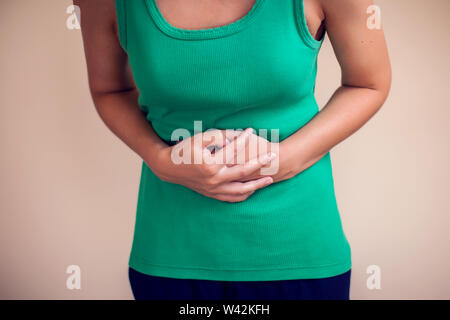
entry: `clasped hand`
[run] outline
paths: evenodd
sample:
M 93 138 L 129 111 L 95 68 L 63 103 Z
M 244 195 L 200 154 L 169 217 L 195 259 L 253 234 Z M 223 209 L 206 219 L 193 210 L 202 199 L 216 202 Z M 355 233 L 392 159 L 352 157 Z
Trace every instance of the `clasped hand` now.
M 183 185 L 203 195 L 219 200 L 229 202 L 240 202 L 245 200 L 257 190 L 272 184 L 274 180 L 270 174 L 264 174 L 264 170 L 269 173 L 270 164 L 278 157 L 278 145 L 254 134 L 252 127 L 242 131 L 228 130 L 211 130 L 196 134 L 162 150 L 158 155 L 158 159 L 152 169 L 157 176 L 164 181 Z

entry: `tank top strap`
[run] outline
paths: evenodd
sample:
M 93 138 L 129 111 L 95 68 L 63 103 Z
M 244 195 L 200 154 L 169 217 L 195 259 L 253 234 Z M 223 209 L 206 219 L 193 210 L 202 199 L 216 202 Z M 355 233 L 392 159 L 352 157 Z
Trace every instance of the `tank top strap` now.
M 243 31 L 247 28 L 257 28 L 261 30 L 267 30 L 267 27 L 274 28 L 282 28 L 288 33 L 296 32 L 305 45 L 313 49 L 317 49 L 321 46 L 322 42 L 315 39 L 310 33 L 307 26 L 304 7 L 304 0 L 256 0 L 250 11 L 243 17 L 230 24 L 215 28 L 196 30 L 187 30 L 174 27 L 167 22 L 159 10 L 156 0 L 115 0 L 119 39 L 123 48 L 127 50 L 128 35 L 129 29 L 128 24 L 139 25 L 139 19 L 150 19 L 159 30 L 154 30 L 179 40 L 204 40 L 218 38 L 228 36 Z M 151 32 L 148 28 L 146 32 Z
M 312 36 L 308 28 L 306 20 L 306 15 L 304 5 L 304 0 L 286 0 L 282 1 L 276 0 L 266 0 L 263 17 L 264 23 L 272 23 L 275 28 L 285 28 L 286 32 L 294 32 L 302 40 L 303 44 L 310 48 L 315 50 L 320 48 L 323 42 L 323 38 L 319 41 Z
M 322 45 L 324 37 L 323 36 L 320 40 L 316 40 L 311 34 L 307 25 L 306 15 L 304 3 L 304 0 L 292 0 L 286 2 L 291 2 L 293 9 L 293 14 L 295 18 L 297 28 L 300 36 L 305 43 L 305 44 L 314 49 L 318 49 Z

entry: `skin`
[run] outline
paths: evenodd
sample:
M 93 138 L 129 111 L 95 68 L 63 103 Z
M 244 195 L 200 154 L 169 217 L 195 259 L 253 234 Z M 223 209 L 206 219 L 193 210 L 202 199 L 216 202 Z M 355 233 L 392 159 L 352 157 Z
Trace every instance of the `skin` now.
M 141 157 L 158 177 L 165 181 L 183 185 L 206 196 L 228 202 L 244 201 L 257 190 L 272 183 L 292 178 L 315 163 L 335 146 L 358 130 L 380 109 L 388 95 L 391 83 L 391 69 L 383 29 L 370 30 L 366 26 L 366 9 L 373 4 L 373 0 L 304 0 L 307 23 L 312 36 L 319 40 L 326 29 L 342 72 L 341 83 L 322 110 L 310 121 L 296 132 L 276 145 L 247 131 L 216 131 L 224 138 L 228 138 L 231 143 L 221 143 L 201 132 L 205 142 L 197 147 L 193 142 L 194 137 L 184 140 L 183 144 L 191 144 L 194 153 L 205 159 L 215 158 L 225 160 L 221 164 L 204 161 L 200 164 L 175 164 L 170 160 L 174 146 L 169 146 L 159 138 L 140 110 L 137 102 L 138 94 L 128 62 L 127 55 L 119 45 L 114 0 L 75 0 L 74 4 L 81 7 L 81 25 L 89 78 L 90 91 L 98 114 L 110 130 Z M 160 11 L 169 23 L 179 28 L 190 29 L 210 28 L 228 24 L 244 16 L 252 7 L 254 0 L 156 0 Z M 265 148 L 258 149 L 259 157 L 250 159 L 242 164 L 228 165 L 226 154 L 234 156 L 247 151 L 252 140 L 264 144 Z M 276 157 L 279 167 L 278 172 L 269 176 L 262 175 L 259 169 L 268 166 Z M 215 152 L 207 152 L 206 146 L 212 142 L 223 148 Z M 275 158 L 271 155 L 270 150 L 276 150 Z

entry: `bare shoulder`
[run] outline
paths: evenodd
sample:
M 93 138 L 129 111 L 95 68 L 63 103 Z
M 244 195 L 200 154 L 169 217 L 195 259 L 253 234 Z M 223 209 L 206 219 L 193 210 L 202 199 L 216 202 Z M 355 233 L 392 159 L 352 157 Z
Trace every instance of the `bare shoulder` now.
M 74 5 L 80 6 L 81 16 L 81 23 L 85 25 L 95 25 L 98 27 L 104 26 L 107 27 L 112 27 L 116 24 L 115 5 L 115 0 L 73 0 Z
M 117 32 L 117 23 L 115 5 L 115 0 L 73 0 L 74 4 L 80 7 L 80 21 L 88 72 L 89 81 L 91 92 L 96 93 L 113 92 L 123 90 L 134 86 L 132 79 L 132 75 L 129 67 L 126 53 L 120 45 L 120 43 Z
M 317 4 L 323 11 L 326 17 L 340 16 L 348 14 L 354 14 L 355 12 L 359 12 L 364 15 L 366 10 L 370 5 L 373 5 L 373 0 L 338 0 L 340 1 L 332 0 L 308 0 L 311 1 L 315 1 Z
M 361 87 L 380 90 L 384 92 L 388 92 L 390 85 L 391 70 L 387 46 L 381 22 L 378 26 L 368 27 L 368 9 L 374 4 L 373 0 L 318 0 L 321 4 L 325 14 L 325 22 L 329 38 L 341 67 L 342 73 L 342 83 L 349 86 Z

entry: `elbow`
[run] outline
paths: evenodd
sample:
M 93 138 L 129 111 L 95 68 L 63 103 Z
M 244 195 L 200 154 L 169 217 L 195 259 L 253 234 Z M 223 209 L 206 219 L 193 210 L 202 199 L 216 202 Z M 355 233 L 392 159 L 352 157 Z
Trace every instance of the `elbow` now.
M 392 80 L 392 72 L 390 67 L 383 71 L 378 84 L 376 88 L 380 95 L 382 101 L 382 105 L 385 102 L 388 97 L 391 90 Z
M 115 89 L 113 90 L 101 90 L 91 87 L 90 90 L 91 97 L 95 107 L 98 113 L 101 114 L 103 110 L 108 107 L 111 103 L 115 103 L 121 99 L 125 99 L 129 96 L 133 96 L 136 100 L 138 93 L 135 87 Z
M 391 88 L 392 80 L 392 76 L 391 67 L 381 69 L 378 73 L 374 73 L 369 77 L 361 77 L 356 80 L 352 79 L 353 80 L 347 79 L 342 81 L 342 85 L 346 87 L 357 88 L 362 89 L 369 90 L 370 94 L 374 100 L 376 106 L 377 104 L 377 109 L 382 107 L 382 106 L 387 99 L 389 95 Z
M 384 67 L 380 68 L 375 78 L 374 85 L 375 83 L 374 88 L 379 94 L 381 100 L 380 107 L 382 106 L 388 97 L 391 89 L 392 81 L 392 71 L 390 63 L 389 64 L 389 60 L 385 65 Z

